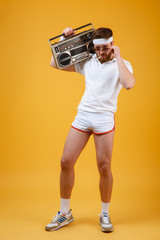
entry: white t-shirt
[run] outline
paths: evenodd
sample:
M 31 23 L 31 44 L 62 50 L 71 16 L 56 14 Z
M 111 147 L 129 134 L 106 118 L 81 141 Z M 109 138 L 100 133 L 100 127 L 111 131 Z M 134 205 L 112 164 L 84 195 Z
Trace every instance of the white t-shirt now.
M 119 80 L 119 73 L 118 66 L 116 58 L 114 58 L 110 61 L 108 61 L 102 64 L 100 62 L 97 58 L 96 54 L 95 54 L 90 58 L 85 61 L 78 63 L 75 64 L 75 71 L 81 73 L 85 78 L 85 84 L 86 86 L 84 94 L 78 107 L 78 109 L 91 112 L 101 112 L 110 111 L 114 113 L 116 112 L 117 108 L 117 101 L 118 95 L 122 87 L 122 85 Z M 127 67 L 132 74 L 133 70 L 131 64 L 127 61 L 123 59 L 122 59 Z

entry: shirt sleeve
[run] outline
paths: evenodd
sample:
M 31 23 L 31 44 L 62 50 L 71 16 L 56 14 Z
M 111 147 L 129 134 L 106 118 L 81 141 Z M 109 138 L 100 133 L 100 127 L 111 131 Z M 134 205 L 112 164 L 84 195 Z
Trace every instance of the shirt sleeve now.
M 89 59 L 82 61 L 74 64 L 75 70 L 77 72 L 83 74 L 81 75 L 85 75 L 85 64 L 88 60 Z
M 124 60 L 124 62 L 129 71 L 133 74 L 133 69 L 129 61 Z

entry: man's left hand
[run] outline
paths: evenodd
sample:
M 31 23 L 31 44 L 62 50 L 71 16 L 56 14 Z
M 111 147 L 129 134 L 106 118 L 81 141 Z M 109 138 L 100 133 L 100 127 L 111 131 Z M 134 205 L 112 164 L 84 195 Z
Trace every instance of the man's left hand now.
M 111 48 L 113 52 L 114 57 L 117 58 L 121 58 L 120 53 L 120 48 L 114 45 L 112 45 Z

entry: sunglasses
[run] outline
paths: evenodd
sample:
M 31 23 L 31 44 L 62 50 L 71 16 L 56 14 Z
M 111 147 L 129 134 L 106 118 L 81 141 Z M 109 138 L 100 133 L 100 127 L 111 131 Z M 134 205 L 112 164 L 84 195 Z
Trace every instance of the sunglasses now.
M 103 51 L 109 51 L 107 50 L 112 49 L 105 46 L 101 47 L 97 46 L 95 47 L 94 48 L 95 51 L 100 51 L 101 48 Z

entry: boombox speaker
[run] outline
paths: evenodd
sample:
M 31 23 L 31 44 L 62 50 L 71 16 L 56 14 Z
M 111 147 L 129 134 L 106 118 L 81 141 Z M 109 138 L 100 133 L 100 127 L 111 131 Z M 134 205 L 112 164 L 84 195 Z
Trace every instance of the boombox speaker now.
M 95 30 L 91 22 L 88 24 L 80 27 L 73 30 L 78 30 L 82 28 L 86 27 L 90 25 L 93 27 L 90 29 L 74 35 L 63 40 L 59 42 L 55 42 L 53 43 L 52 41 L 60 37 L 65 35 L 62 34 L 57 36 L 50 39 L 49 40 L 53 56 L 57 66 L 57 68 L 62 69 L 91 57 L 94 53 L 93 47 L 92 36 L 92 35 Z

